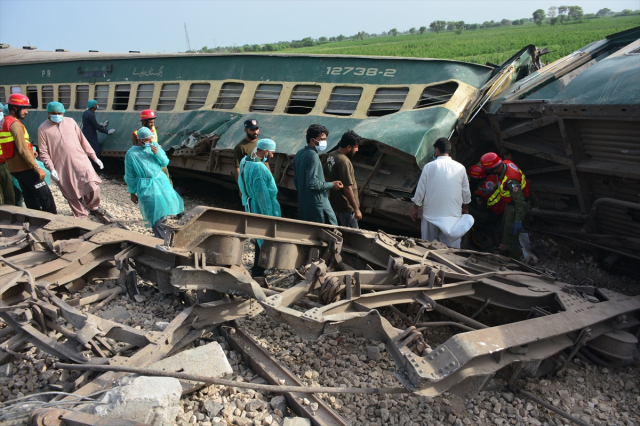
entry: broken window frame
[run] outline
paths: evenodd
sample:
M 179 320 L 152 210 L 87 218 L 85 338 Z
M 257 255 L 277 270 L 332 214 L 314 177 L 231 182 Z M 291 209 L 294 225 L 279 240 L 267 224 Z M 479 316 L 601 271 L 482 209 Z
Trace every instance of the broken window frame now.
M 363 90 L 363 86 L 350 86 L 343 85 L 339 86 L 335 86 L 332 91 L 328 102 L 324 110 L 325 114 L 340 116 L 350 116 L 354 114 L 358 106 L 362 96 Z M 344 106 L 353 105 L 353 109 L 344 109 Z
M 184 111 L 195 110 L 200 109 L 205 106 L 206 100 L 211 89 L 211 83 L 192 83 L 189 88 L 189 91 L 184 106 Z
M 282 92 L 283 86 L 282 84 L 266 83 L 262 83 L 257 86 L 252 102 L 248 111 L 255 112 L 270 113 L 274 112 L 279 99 Z
M 151 109 L 151 107 L 155 90 L 155 85 L 152 83 L 140 83 L 137 87 L 136 94 L 136 98 L 134 104 L 134 111 L 141 111 L 147 109 Z
M 71 104 L 71 98 L 72 92 L 71 85 L 59 85 L 57 89 L 57 101 L 61 103 L 64 107 L 65 109 L 69 109 Z
M 452 98 L 459 87 L 458 83 L 454 81 L 447 82 L 426 86 L 423 90 L 416 104 L 413 109 L 422 109 L 446 104 Z M 428 91 L 436 92 L 426 96 L 424 94 Z M 451 92 L 450 87 L 455 84 L 455 89 Z M 446 85 L 447 89 L 443 89 Z
M 86 109 L 86 106 L 89 100 L 89 85 L 76 85 L 75 90 L 76 95 L 75 104 L 75 109 Z
M 376 90 L 367 113 L 367 117 L 379 117 L 395 113 L 401 110 L 409 93 L 409 87 L 381 87 Z
M 161 87 L 160 93 L 158 101 L 156 108 L 157 111 L 173 111 L 175 107 L 180 87 L 180 83 L 163 83 Z
M 26 91 L 27 89 L 27 96 L 29 99 L 30 104 L 31 104 L 33 109 L 38 109 L 40 96 L 39 95 L 39 90 L 38 86 L 27 86 Z
M 123 111 L 127 110 L 129 105 L 131 94 L 131 84 L 116 84 L 115 89 L 114 96 L 112 102 L 112 110 L 117 111 Z M 127 93 L 126 97 L 123 93 Z
M 321 91 L 321 86 L 313 84 L 298 84 L 292 89 L 288 104 L 287 103 L 286 113 L 294 115 L 307 115 L 314 109 L 317 103 L 317 100 Z M 301 112 L 295 112 L 297 111 L 303 111 Z
M 244 90 L 245 84 L 241 82 L 226 82 L 222 84 L 217 100 L 216 100 L 211 109 L 230 110 L 234 110 Z M 238 92 L 236 97 L 235 94 L 236 92 Z

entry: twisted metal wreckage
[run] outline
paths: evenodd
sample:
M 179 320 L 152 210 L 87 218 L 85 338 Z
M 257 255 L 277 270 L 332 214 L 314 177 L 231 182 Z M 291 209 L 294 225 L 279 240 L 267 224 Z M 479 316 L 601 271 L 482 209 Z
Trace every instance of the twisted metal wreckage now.
M 321 335 L 345 331 L 383 342 L 397 366 L 397 377 L 408 390 L 423 395 L 437 395 L 446 391 L 468 395 L 477 392 L 497 370 L 516 362 L 520 372 L 538 376 L 558 367 L 554 354 L 567 349 L 571 358 L 579 351 L 607 363 L 620 364 L 633 360 L 640 320 L 640 296 L 632 297 L 590 286 L 572 286 L 555 281 L 553 276 L 511 259 L 485 253 L 449 248 L 440 243 L 409 239 L 378 232 L 351 229 L 198 206 L 184 216 L 177 226 L 169 226 L 165 241 L 126 230 L 119 222 L 105 225 L 11 206 L 0 206 L 0 262 L 0 316 L 17 334 L 1 345 L 0 358 L 4 358 L 28 342 L 63 361 L 75 363 L 144 367 L 172 354 L 227 321 L 255 316 L 265 310 L 275 321 L 288 323 L 303 338 L 316 339 Z M 137 292 L 137 276 L 155 283 L 162 294 L 197 294 L 188 299 L 191 303 L 161 332 L 140 330 L 78 310 L 77 306 L 106 297 L 89 295 L 79 301 L 67 296 L 78 291 L 79 282 L 110 279 L 121 285 L 110 291 L 111 298 L 123 290 L 133 297 Z M 241 263 L 245 240 L 264 239 L 260 257 L 261 267 L 300 271 L 304 279 L 289 289 L 265 288 L 253 280 Z M 490 307 L 505 319 L 505 325 L 492 327 L 442 305 L 447 300 L 482 309 Z M 402 315 L 412 325 L 403 330 L 394 327 L 377 309 L 400 304 L 413 304 L 420 309 L 412 319 Z M 108 372 L 88 382 L 88 371 L 72 385 L 77 395 L 88 395 L 108 386 L 125 373 Z M 445 324 L 463 330 L 433 349 L 422 333 L 428 327 Z M 429 322 L 421 319 L 426 311 L 436 311 L 451 321 Z M 107 338 L 128 344 L 125 348 L 109 345 Z M 138 348 L 130 357 L 121 353 Z

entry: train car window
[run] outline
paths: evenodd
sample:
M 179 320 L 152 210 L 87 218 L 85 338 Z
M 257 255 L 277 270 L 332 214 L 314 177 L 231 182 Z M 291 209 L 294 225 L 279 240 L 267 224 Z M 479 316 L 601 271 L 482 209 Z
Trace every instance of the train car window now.
M 6 94 L 5 87 L 0 86 L 0 103 L 4 104 L 2 105 L 6 104 Z
M 151 104 L 154 91 L 155 87 L 154 84 L 140 84 L 138 87 L 134 110 L 139 111 L 151 108 Z
M 207 97 L 210 89 L 210 83 L 193 83 L 190 88 L 185 105 L 184 110 L 195 110 L 200 108 L 204 106 Z
M 89 85 L 77 85 L 76 88 L 76 96 L 75 109 L 79 109 L 82 110 L 86 109 L 86 106 L 89 100 Z
M 42 109 L 46 109 L 49 103 L 54 101 L 54 90 L 53 86 L 49 85 L 47 86 L 42 86 Z
M 444 104 L 448 102 L 458 88 L 458 83 L 451 82 L 438 85 L 430 86 L 426 87 L 422 93 L 414 109 L 424 108 Z
M 36 86 L 27 86 L 27 96 L 29 99 L 29 101 L 33 108 L 38 108 L 39 103 L 38 94 L 38 87 Z
M 11 89 L 11 94 L 17 93 L 21 93 L 21 86 L 12 86 Z
M 176 102 L 180 85 L 178 84 L 169 83 L 162 86 L 158 103 L 157 108 L 158 111 L 169 111 L 173 110 Z
M 70 108 L 71 92 L 71 86 L 69 85 L 60 85 L 62 86 L 58 86 L 58 102 L 62 103 L 65 109 L 66 109 Z
M 377 117 L 395 113 L 401 109 L 408 94 L 410 88 L 381 88 L 377 89 L 367 113 L 368 117 Z
M 320 90 L 320 86 L 314 85 L 296 85 L 293 90 L 285 113 L 302 115 L 309 114 L 313 109 L 316 103 Z
M 128 107 L 130 95 L 131 85 L 116 85 L 114 97 L 112 105 L 112 110 L 126 110 Z
M 337 86 L 333 90 L 324 113 L 334 115 L 347 116 L 352 115 L 356 108 L 360 99 L 363 89 L 360 87 L 352 87 Z
M 109 87 L 110 86 L 105 84 L 103 85 L 96 85 L 95 88 L 95 95 L 94 99 L 98 102 L 98 107 L 103 109 L 107 107 L 108 103 Z
M 229 110 L 234 109 L 243 91 L 244 87 L 244 83 L 224 83 L 221 88 L 218 98 L 214 104 L 212 109 L 227 109 Z
M 279 97 L 282 90 L 282 84 L 260 84 L 257 89 L 250 107 L 250 111 L 269 112 L 273 112 L 277 103 Z

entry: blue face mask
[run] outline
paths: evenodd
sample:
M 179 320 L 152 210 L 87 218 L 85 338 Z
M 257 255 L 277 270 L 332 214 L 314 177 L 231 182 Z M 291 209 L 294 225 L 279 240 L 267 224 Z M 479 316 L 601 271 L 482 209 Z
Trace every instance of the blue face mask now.
M 51 115 L 50 118 L 51 121 L 55 123 L 59 123 L 62 122 L 64 116 L 62 115 Z
M 265 154 L 265 155 L 262 161 L 266 163 L 269 160 L 268 155 Z
M 432 160 L 434 160 L 434 162 L 437 158 L 435 154 L 435 152 L 432 156 Z

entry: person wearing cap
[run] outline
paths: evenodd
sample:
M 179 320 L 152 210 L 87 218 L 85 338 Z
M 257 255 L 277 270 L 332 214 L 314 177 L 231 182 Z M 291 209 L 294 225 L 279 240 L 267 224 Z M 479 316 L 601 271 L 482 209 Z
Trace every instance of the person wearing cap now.
M 502 225 L 502 240 L 501 251 L 508 254 L 512 259 L 521 260 L 523 256 L 519 241 L 519 235 L 523 227 L 522 222 L 528 210 L 529 185 L 524 174 L 514 162 L 507 160 L 503 160 L 495 153 L 491 152 L 483 155 L 480 161 L 482 166 L 488 174 L 495 175 L 497 179 L 496 189 L 491 194 L 487 200 L 487 206 L 491 208 L 501 202 L 505 204 Z
M 341 226 L 349 227 L 359 229 L 358 220 L 362 220 L 362 214 L 359 207 L 358 196 L 358 189 L 353 166 L 350 160 L 358 150 L 361 143 L 361 138 L 352 130 L 350 130 L 343 134 L 338 144 L 339 148 L 329 154 L 323 167 L 324 175 L 325 180 L 330 182 L 334 181 L 341 181 L 343 185 L 343 189 L 336 191 L 329 191 L 329 200 L 332 207 L 337 216 L 338 221 Z
M 244 129 L 245 135 L 244 139 L 237 144 L 234 148 L 233 155 L 234 170 L 236 181 L 239 181 L 240 166 L 240 162 L 247 156 L 252 154 L 256 148 L 259 134 L 260 132 L 258 121 L 254 119 L 247 119 L 244 123 Z
M 95 115 L 96 110 L 99 108 L 98 102 L 94 99 L 87 101 L 87 110 L 83 113 L 82 120 L 82 132 L 94 151 L 98 158 L 101 154 L 101 149 L 97 134 L 99 132 L 110 135 L 114 133 L 115 129 L 106 130 L 107 121 L 102 125 L 97 122 Z
M 9 116 L 5 117 L 0 138 L 0 144 L 1 154 L 6 161 L 10 172 L 18 181 L 22 190 L 25 203 L 28 208 L 56 214 L 57 210 L 53 196 L 45 181 L 46 173 L 36 162 L 33 153 L 33 147 L 28 133 L 21 121 L 28 113 L 27 108 L 31 106 L 28 97 L 19 93 L 14 93 L 9 98 Z M 15 196 L 13 202 L 15 203 Z
M 138 138 L 136 144 L 127 151 L 125 158 L 125 174 L 124 178 L 132 202 L 139 205 L 140 210 L 146 228 L 151 227 L 155 237 L 165 239 L 165 231 L 163 226 L 168 216 L 181 214 L 184 210 L 184 203 L 182 199 L 173 188 L 166 175 L 160 168 L 168 166 L 169 160 L 164 151 L 155 141 L 153 132 L 148 127 L 141 127 L 136 133 Z
M 451 143 L 447 138 L 439 138 L 434 144 L 434 155 L 436 159 L 426 164 L 423 168 L 413 201 L 414 205 L 411 215 L 412 220 L 416 221 L 419 213 L 419 207 L 422 206 L 422 216 L 421 227 L 423 240 L 433 241 L 437 240 L 450 247 L 460 248 L 461 238 L 473 225 L 473 218 L 468 213 L 468 206 L 471 201 L 471 195 L 465 167 L 450 157 Z
M 75 218 L 87 219 L 88 213 L 83 206 L 83 202 L 89 211 L 103 221 L 106 221 L 106 212 L 100 205 L 100 186 L 101 180 L 92 166 L 90 159 L 101 169 L 104 167 L 73 118 L 64 117 L 65 109 L 60 102 L 51 102 L 47 105 L 48 119 L 38 128 L 38 136 L 40 156 L 46 168 L 50 170 L 52 179 L 57 183 L 63 195 L 67 201 Z
M 152 133 L 153 137 L 153 141 L 159 146 L 158 132 L 155 126 L 156 119 L 156 115 L 154 111 L 150 109 L 145 110 L 141 111 L 139 116 L 141 123 L 141 127 L 145 127 L 149 129 Z M 132 143 L 135 146 L 138 142 L 138 136 L 137 134 L 139 129 L 133 131 L 131 135 Z M 167 167 L 165 166 L 161 168 L 166 175 L 168 179 L 173 187 L 173 183 Z
M 242 201 L 246 212 L 276 217 L 281 217 L 281 211 L 277 196 L 278 191 L 275 180 L 272 175 L 268 165 L 268 160 L 273 157 L 276 147 L 275 141 L 269 139 L 260 139 L 257 143 L 255 155 L 248 155 L 241 160 L 238 184 L 242 194 Z M 258 263 L 260 256 L 260 248 L 264 240 L 258 239 L 255 242 L 255 251 L 254 264 L 251 270 L 252 276 L 261 276 L 264 272 L 264 268 L 260 267 Z
M 11 175 L 5 160 L 4 157 L 0 157 L 0 204 L 4 204 L 17 205 L 17 199 L 13 183 L 12 182 L 13 179 Z M 0 104 L 0 130 L 4 122 L 4 117 L 9 115 L 8 109 L 8 105 L 4 105 Z
M 294 160 L 294 182 L 298 196 L 298 216 L 299 220 L 314 222 L 333 225 L 338 225 L 336 217 L 329 201 L 327 190 L 337 191 L 343 188 L 342 181 L 325 182 L 323 171 L 318 151 L 323 152 L 327 147 L 327 139 L 329 132 L 327 128 L 318 124 L 313 124 L 306 130 L 306 139 L 307 145 L 296 153 Z

